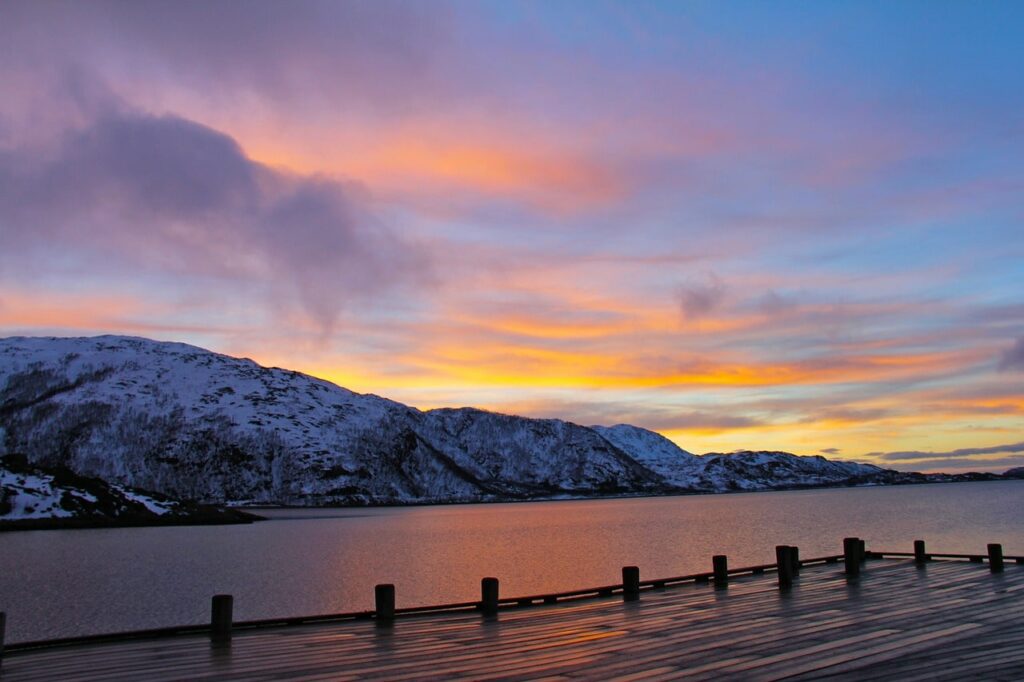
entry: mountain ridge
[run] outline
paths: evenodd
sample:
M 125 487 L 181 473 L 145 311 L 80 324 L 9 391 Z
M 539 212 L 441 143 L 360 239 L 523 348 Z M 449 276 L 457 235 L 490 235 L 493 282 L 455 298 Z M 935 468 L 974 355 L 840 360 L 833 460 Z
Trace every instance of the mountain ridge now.
M 0 453 L 21 453 L 33 464 L 61 467 L 116 484 L 206 503 L 316 505 L 490 501 L 632 494 L 661 494 L 909 482 L 912 476 L 870 465 L 769 452 L 693 455 L 655 432 L 625 424 L 589 427 L 558 419 L 532 419 L 466 407 L 423 411 L 373 394 L 361 394 L 311 376 L 213 352 L 182 343 L 111 335 L 94 337 L 12 337 L 0 340 Z

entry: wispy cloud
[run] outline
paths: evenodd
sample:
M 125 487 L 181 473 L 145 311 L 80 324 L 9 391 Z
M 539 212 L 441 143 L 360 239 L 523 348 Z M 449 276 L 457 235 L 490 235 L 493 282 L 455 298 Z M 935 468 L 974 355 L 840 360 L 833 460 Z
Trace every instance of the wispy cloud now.
M 999 364 L 999 368 L 1006 371 L 1015 370 L 1024 370 L 1024 337 L 1017 340 L 1013 346 L 1002 354 Z
M 1008 469 L 1024 466 L 1024 456 L 1016 455 L 1011 455 L 1004 457 L 980 459 L 974 458 L 944 458 L 928 460 L 915 460 L 910 463 L 893 465 L 896 469 L 906 471 L 939 472 L 952 473 L 971 471 L 979 471 L 1001 473 Z
M 563 418 L 582 424 L 612 425 L 626 423 L 661 432 L 695 431 L 720 432 L 762 426 L 762 422 L 749 416 L 729 414 L 729 410 L 681 410 L 663 406 L 637 411 L 632 404 L 617 402 L 587 401 L 556 399 L 545 399 L 507 404 L 497 409 L 511 410 L 518 414 L 544 418 Z
M 933 459 L 961 458 L 978 455 L 991 455 L 1024 452 L 1024 442 L 1010 444 L 971 448 L 964 448 L 948 451 L 905 451 L 868 453 L 871 456 L 875 456 L 888 461 L 899 461 Z

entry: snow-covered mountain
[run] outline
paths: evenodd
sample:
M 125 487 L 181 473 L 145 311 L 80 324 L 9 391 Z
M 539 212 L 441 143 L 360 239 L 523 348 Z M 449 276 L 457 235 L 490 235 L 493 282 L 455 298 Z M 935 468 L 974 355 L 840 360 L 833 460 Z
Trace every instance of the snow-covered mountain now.
M 844 480 L 878 479 L 879 483 L 888 478 L 891 483 L 902 478 L 897 472 L 887 471 L 874 466 L 852 462 L 831 461 L 821 456 L 797 456 L 789 453 L 774 451 L 741 451 L 727 454 L 711 453 L 701 456 L 702 470 L 699 484 L 717 489 L 738 490 L 761 490 L 769 488 L 812 486 L 826 486 Z
M 373 395 L 359 394 L 309 376 L 211 352 L 188 345 L 117 336 L 89 338 L 16 337 L 0 340 L 0 453 L 22 453 L 31 463 L 65 467 L 77 473 L 180 498 L 214 502 L 311 505 L 547 498 L 573 496 L 739 490 L 891 481 L 898 474 L 872 466 L 770 453 L 695 456 L 655 433 L 629 425 L 586 427 L 564 421 L 521 418 L 468 408 L 422 411 Z

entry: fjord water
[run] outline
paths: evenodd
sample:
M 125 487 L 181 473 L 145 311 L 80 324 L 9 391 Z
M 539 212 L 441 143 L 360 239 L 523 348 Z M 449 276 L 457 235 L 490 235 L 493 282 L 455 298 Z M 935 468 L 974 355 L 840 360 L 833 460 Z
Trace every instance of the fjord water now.
M 773 562 L 775 544 L 798 544 L 804 557 L 840 553 L 843 536 L 864 537 L 869 548 L 910 551 L 913 539 L 925 539 L 933 551 L 983 553 L 987 542 L 1002 542 L 1007 554 L 1024 554 L 1024 481 L 994 482 L 671 497 L 366 509 L 299 509 L 262 511 L 272 520 L 251 525 L 15 532 L 0 535 L 0 609 L 8 613 L 8 642 L 202 622 L 207 621 L 210 595 L 224 592 L 234 594 L 236 620 L 371 609 L 374 583 L 395 582 L 399 607 L 478 599 L 480 577 L 499 576 L 503 597 L 616 583 L 623 565 L 638 564 L 645 579 L 709 570 L 712 554 L 727 553 L 732 567 Z

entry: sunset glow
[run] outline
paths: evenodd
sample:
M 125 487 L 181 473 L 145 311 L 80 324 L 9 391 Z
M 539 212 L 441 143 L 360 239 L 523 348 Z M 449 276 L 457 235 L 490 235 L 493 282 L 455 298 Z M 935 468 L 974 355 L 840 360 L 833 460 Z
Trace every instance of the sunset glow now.
M 0 336 L 129 334 L 183 342 L 300 371 L 426 409 L 462 405 L 586 424 L 630 423 L 658 431 L 692 452 L 772 449 L 922 471 L 999 470 L 1024 465 L 1024 151 L 1024 5 L 1013 3 L 437 2 L 214 3 L 14 2 L 0 5 Z

